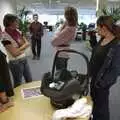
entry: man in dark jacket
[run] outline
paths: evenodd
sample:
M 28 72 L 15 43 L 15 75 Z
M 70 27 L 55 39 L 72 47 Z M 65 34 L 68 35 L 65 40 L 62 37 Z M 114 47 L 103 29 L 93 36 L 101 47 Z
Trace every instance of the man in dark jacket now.
M 43 27 L 41 23 L 39 22 L 38 21 L 38 15 L 36 14 L 33 15 L 34 23 L 33 21 L 30 25 L 30 32 L 32 35 L 31 40 L 32 38 L 32 47 L 33 59 L 37 59 L 36 58 L 39 60 L 40 59 L 41 47 L 41 38 L 43 35 Z M 37 47 L 37 53 L 36 50 L 36 45 Z

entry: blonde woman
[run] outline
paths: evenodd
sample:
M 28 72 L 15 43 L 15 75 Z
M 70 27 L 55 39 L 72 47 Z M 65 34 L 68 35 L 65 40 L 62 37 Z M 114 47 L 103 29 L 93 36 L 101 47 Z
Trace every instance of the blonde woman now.
M 70 45 L 70 42 L 75 39 L 76 31 L 77 24 L 78 20 L 78 15 L 77 10 L 73 7 L 68 6 L 68 7 L 65 8 L 64 14 L 65 20 L 66 18 L 65 22 L 58 33 L 57 32 L 53 38 L 52 42 L 52 46 L 56 48 L 57 52 L 59 50 L 64 50 L 69 49 Z M 68 55 L 64 53 L 62 53 L 57 57 L 56 64 L 56 70 L 66 69 L 67 67 Z

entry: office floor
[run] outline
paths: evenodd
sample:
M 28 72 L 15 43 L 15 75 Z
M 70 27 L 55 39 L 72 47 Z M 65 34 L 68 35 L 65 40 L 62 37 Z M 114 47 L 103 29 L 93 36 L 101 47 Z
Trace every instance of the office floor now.
M 40 80 L 43 74 L 46 72 L 50 71 L 52 68 L 52 64 L 55 53 L 55 49 L 51 46 L 51 40 L 54 33 L 44 32 L 44 35 L 42 39 L 42 44 L 41 55 L 40 60 L 32 60 L 32 54 L 28 57 L 28 61 L 30 65 L 32 74 L 34 80 Z M 71 48 L 72 48 L 79 51 L 80 52 L 85 53 L 89 58 L 90 56 L 90 52 L 86 47 L 85 42 L 81 42 L 75 41 L 71 43 Z M 76 65 L 80 65 L 80 68 L 82 64 L 82 66 L 86 67 L 85 64 L 85 62 L 81 62 L 81 61 L 78 57 L 77 55 L 74 60 L 73 60 Z M 85 69 L 83 67 L 81 68 Z

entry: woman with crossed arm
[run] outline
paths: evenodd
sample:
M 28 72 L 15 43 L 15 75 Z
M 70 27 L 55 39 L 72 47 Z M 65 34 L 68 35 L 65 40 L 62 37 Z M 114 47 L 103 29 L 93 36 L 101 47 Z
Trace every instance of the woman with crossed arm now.
M 5 47 L 6 48 L 9 60 L 9 63 L 10 69 L 12 73 L 14 81 L 14 87 L 16 87 L 20 85 L 22 81 L 22 77 L 24 76 L 26 82 L 31 82 L 32 80 L 32 78 L 30 70 L 26 57 L 25 53 L 25 49 L 29 46 L 29 44 L 25 37 L 20 33 L 18 29 L 19 28 L 18 21 L 19 23 L 17 16 L 16 16 L 12 14 L 6 14 L 4 17 L 3 23 L 5 28 L 5 30 L 2 36 L 3 36 L 2 41 L 2 42 Z

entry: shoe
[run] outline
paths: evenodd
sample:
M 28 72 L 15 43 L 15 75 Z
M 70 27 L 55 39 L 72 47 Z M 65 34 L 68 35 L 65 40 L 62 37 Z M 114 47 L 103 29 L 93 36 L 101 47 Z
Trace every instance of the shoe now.
M 36 55 L 35 57 L 34 55 L 32 59 L 35 60 L 36 59 Z
M 40 60 L 40 57 L 37 57 L 37 60 Z

